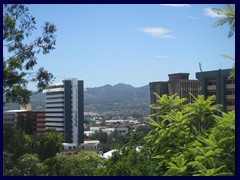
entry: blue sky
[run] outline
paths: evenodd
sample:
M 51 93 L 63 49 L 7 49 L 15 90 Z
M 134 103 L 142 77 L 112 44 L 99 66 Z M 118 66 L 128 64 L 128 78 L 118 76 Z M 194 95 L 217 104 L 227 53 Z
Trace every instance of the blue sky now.
M 71 5 L 56 5 L 47 4 L 45 5 L 29 5 L 30 12 L 36 18 L 38 31 L 45 21 L 49 21 L 57 25 L 57 42 L 56 49 L 47 55 L 38 55 L 38 66 L 43 66 L 56 77 L 55 83 L 60 82 L 64 78 L 76 78 L 84 80 L 84 87 L 98 87 L 107 84 L 114 85 L 118 83 L 123 83 L 130 84 L 136 87 L 144 86 L 153 81 L 163 81 L 168 80 L 168 74 L 182 72 L 190 73 L 190 78 L 195 80 L 195 73 L 199 71 L 199 62 L 202 62 L 202 70 L 206 71 L 231 68 L 233 63 L 232 61 L 221 57 L 221 54 L 226 54 L 231 56 L 235 56 L 235 36 L 229 39 L 228 34 L 229 29 L 228 24 L 215 28 L 211 25 L 220 18 L 210 11 L 210 7 L 225 8 L 225 5 L 215 4 L 195 4 L 170 5 L 150 4 L 139 5 L 135 4 L 131 5 L 110 5 L 106 4 L 92 5 L 77 4 Z

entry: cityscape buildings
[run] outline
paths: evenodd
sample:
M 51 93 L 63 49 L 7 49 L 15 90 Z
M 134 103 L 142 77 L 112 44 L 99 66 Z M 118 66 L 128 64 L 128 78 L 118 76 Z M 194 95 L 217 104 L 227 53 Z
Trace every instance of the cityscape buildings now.
M 154 92 L 161 96 L 164 94 L 171 96 L 172 95 L 177 94 L 180 98 L 184 98 L 184 96 L 187 100 L 186 99 L 185 103 L 189 103 L 193 102 L 194 98 L 191 95 L 191 94 L 195 96 L 200 95 L 202 90 L 201 83 L 201 81 L 197 80 L 189 80 L 189 73 L 177 73 L 173 74 L 169 74 L 169 80 L 167 81 L 151 82 L 149 83 L 150 91 L 150 103 L 152 104 L 156 104 L 157 100 L 156 95 L 155 97 Z M 156 113 L 156 110 L 152 109 L 151 110 L 151 114 Z
M 225 69 L 223 70 L 219 69 L 219 70 L 203 72 L 197 72 L 196 74 L 196 78 L 201 81 L 202 85 L 202 94 L 206 96 L 204 97 L 210 97 L 208 96 L 214 95 L 216 96 L 214 100 L 216 104 L 220 104 L 224 105 L 222 110 L 226 112 L 226 111 L 235 110 L 235 80 L 233 79 L 229 79 L 229 77 L 231 69 Z
M 14 126 L 15 127 L 19 129 L 22 129 L 29 134 L 42 135 L 45 133 L 45 112 L 43 111 L 39 111 L 33 110 L 31 109 L 31 105 L 28 104 L 24 109 L 22 106 L 20 110 L 13 110 L 5 111 L 3 115 L 3 121 L 4 125 Z
M 75 78 L 70 79 L 65 79 L 60 83 L 52 85 L 47 89 L 43 91 L 46 93 L 45 110 L 46 114 L 45 123 L 46 129 L 54 129 L 64 134 L 64 143 L 74 143 L 79 144 L 84 142 L 84 125 L 83 127 L 84 119 L 83 94 L 83 80 L 78 80 Z

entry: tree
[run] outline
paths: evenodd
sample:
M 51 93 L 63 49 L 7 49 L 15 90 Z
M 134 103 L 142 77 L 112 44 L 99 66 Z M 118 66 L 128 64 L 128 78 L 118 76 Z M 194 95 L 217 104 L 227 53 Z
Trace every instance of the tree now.
M 3 151 L 12 154 L 13 160 L 15 160 L 11 163 L 16 163 L 16 160 L 21 156 L 24 154 L 28 153 L 32 153 L 34 150 L 32 147 L 33 141 L 31 137 L 32 136 L 27 135 L 23 130 L 17 130 L 16 128 L 9 126 L 4 126 L 3 131 Z
M 157 170 L 159 175 L 183 176 L 195 176 L 202 175 L 206 176 L 227 175 L 234 175 L 235 173 L 235 112 L 230 112 L 227 114 L 220 111 L 220 105 L 212 105 L 212 96 L 205 100 L 204 100 L 203 96 L 198 96 L 192 104 L 189 104 L 182 109 L 173 108 L 167 113 L 163 115 L 158 114 L 157 116 L 161 116 L 161 121 L 155 121 L 150 118 L 150 124 L 156 128 L 146 136 L 147 142 L 152 150 L 151 156 L 159 160 Z M 164 97 L 160 97 L 159 101 L 163 101 Z
M 3 175 L 6 176 L 12 175 L 13 167 L 14 169 L 14 164 L 13 155 L 11 153 L 7 152 L 3 152 Z
M 214 27 L 221 26 L 226 23 L 228 23 L 230 29 L 229 32 L 228 36 L 229 38 L 233 36 L 235 32 L 235 10 L 231 4 L 227 4 L 226 7 L 226 9 L 214 8 L 212 8 L 212 11 L 221 16 L 223 16 L 223 18 L 222 18 L 216 22 L 212 25 Z
M 37 152 L 39 155 L 40 160 L 42 160 L 42 161 L 48 158 L 54 157 L 56 154 L 57 153 L 61 151 L 63 141 L 63 137 L 62 133 L 54 131 L 50 131 L 48 132 L 42 136 L 38 138 L 37 142 L 35 144 L 36 147 L 35 148 Z
M 103 161 L 99 156 L 90 152 L 86 152 L 82 151 L 76 155 L 67 156 L 63 157 L 59 156 L 53 158 L 47 159 L 44 163 L 48 168 L 48 175 L 53 176 L 92 176 L 94 173 L 97 167 L 101 165 Z
M 140 152 L 136 150 L 136 146 L 129 143 L 130 144 L 126 145 L 115 152 L 113 152 L 113 156 L 103 162 L 102 166 L 98 167 L 95 172 L 95 175 L 102 176 L 153 176 L 158 175 L 156 170 L 157 164 L 157 160 L 151 157 L 151 155 L 148 147 L 143 148 Z
M 46 174 L 47 167 L 42 163 L 40 161 L 37 155 L 33 154 L 25 154 L 19 158 L 17 164 L 13 169 L 13 174 L 11 175 L 18 176 L 42 176 Z
M 221 16 L 223 16 L 223 18 L 219 20 L 212 25 L 214 27 L 222 26 L 223 24 L 228 23 L 230 29 L 229 31 L 228 38 L 232 37 L 235 33 L 235 10 L 231 4 L 227 4 L 226 7 L 226 9 L 212 8 L 212 11 Z M 229 78 L 234 78 L 235 80 L 235 62 L 234 62 Z M 231 60 L 235 61 L 235 57 L 233 57 L 226 55 L 221 55 L 225 58 L 231 59 Z
M 3 50 L 4 54 L 3 61 L 3 86 L 4 104 L 10 102 L 16 102 L 21 104 L 25 104 L 29 102 L 30 97 L 33 93 L 31 90 L 27 89 L 27 84 L 31 82 L 36 84 L 39 92 L 44 89 L 53 81 L 53 75 L 45 70 L 43 67 L 39 68 L 37 72 L 34 73 L 33 70 L 34 66 L 37 65 L 37 59 L 36 55 L 42 52 L 44 54 L 48 54 L 51 50 L 55 49 L 56 42 L 56 38 L 55 34 L 56 30 L 56 26 L 47 21 L 43 27 L 43 31 L 42 36 L 36 37 L 31 43 L 30 40 L 33 33 L 36 28 L 36 22 L 34 17 L 29 14 L 29 10 L 26 5 L 18 4 L 3 4 Z
M 228 78 L 231 79 L 231 78 L 235 79 L 235 62 L 234 63 L 231 70 L 230 75 Z M 232 57 L 227 55 L 222 55 L 222 57 L 230 59 L 234 61 L 235 61 L 235 58 L 236 57 Z

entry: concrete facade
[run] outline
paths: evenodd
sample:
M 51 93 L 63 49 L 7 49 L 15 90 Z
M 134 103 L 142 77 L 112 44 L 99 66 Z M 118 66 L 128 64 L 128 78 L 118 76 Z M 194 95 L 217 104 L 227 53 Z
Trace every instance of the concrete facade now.
M 201 83 L 201 81 L 197 80 L 189 80 L 189 73 L 178 73 L 174 74 L 169 74 L 169 80 L 167 81 L 151 82 L 149 83 L 150 89 L 150 100 L 151 104 L 156 104 L 157 100 L 156 95 L 155 97 L 154 92 L 161 96 L 164 94 L 171 96 L 172 95 L 177 94 L 180 98 L 184 98 L 188 99 L 185 101 L 185 103 L 189 103 L 193 102 L 194 98 L 190 95 L 190 93 L 194 95 L 195 96 L 200 95 L 202 90 Z M 151 114 L 155 113 L 157 112 L 153 109 L 151 109 Z
M 204 97 L 210 97 L 208 96 L 214 95 L 216 96 L 215 101 L 215 103 L 224 105 L 223 106 L 223 111 L 227 112 L 225 111 L 235 110 L 235 81 L 234 79 L 230 79 L 228 78 L 230 74 L 231 69 L 225 69 L 223 70 L 219 69 L 219 70 L 203 72 L 197 72 L 196 74 L 196 78 L 200 80 L 202 84 L 202 94 L 206 96 Z
M 46 113 L 46 129 L 54 129 L 64 134 L 64 143 L 76 143 L 81 144 L 84 140 L 84 129 L 83 127 L 84 119 L 83 94 L 83 81 L 78 80 L 74 78 L 72 79 L 65 79 L 60 83 L 52 85 L 47 89 L 43 91 L 46 93 L 45 109 Z

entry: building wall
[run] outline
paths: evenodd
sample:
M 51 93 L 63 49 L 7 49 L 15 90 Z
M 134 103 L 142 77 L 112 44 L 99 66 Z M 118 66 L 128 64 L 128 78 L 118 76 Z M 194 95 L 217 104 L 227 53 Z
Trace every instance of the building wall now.
M 201 81 L 197 80 L 189 80 L 189 73 L 177 73 L 175 74 L 169 74 L 169 81 L 150 82 L 149 84 L 150 86 L 150 92 L 151 104 L 156 104 L 157 100 L 156 96 L 153 94 L 154 92 L 161 96 L 164 94 L 166 94 L 170 96 L 176 94 L 181 98 L 185 98 L 184 97 L 188 100 L 185 101 L 185 103 L 189 103 L 193 102 L 194 98 L 190 95 L 190 93 L 194 95 L 195 96 L 200 95 L 202 90 Z M 151 113 L 152 114 L 156 113 L 156 110 L 152 109 L 151 110 L 150 109 Z
M 161 95 L 165 94 L 169 95 L 168 86 L 168 82 L 161 81 L 159 82 L 151 82 L 149 83 L 150 89 L 150 102 L 151 104 L 155 104 L 157 100 L 157 97 L 153 94 L 156 93 L 160 96 L 163 96 Z M 152 115 L 153 114 L 157 112 L 153 109 L 150 109 Z
M 84 82 L 82 81 L 78 81 L 78 143 L 83 143 L 84 141 Z
M 217 104 L 222 104 L 223 106 L 223 111 L 235 110 L 235 80 L 231 79 L 228 79 L 231 69 L 226 69 L 224 70 L 218 70 L 214 71 L 200 72 L 196 73 L 196 78 L 200 80 L 202 83 L 202 94 L 206 97 L 210 97 L 208 96 L 214 95 L 217 97 L 214 99 Z
M 71 95 L 72 97 L 72 88 L 71 81 L 66 81 L 65 79 L 64 84 L 64 142 L 67 143 L 75 143 L 77 142 L 73 142 L 73 138 L 72 123 L 72 100 Z
M 3 124 L 6 125 L 12 126 L 16 127 L 17 125 L 17 113 L 15 112 L 4 112 L 3 117 Z
M 19 129 L 23 129 L 26 133 L 30 134 L 43 135 L 45 132 L 45 112 L 43 111 L 25 110 L 26 111 L 16 110 L 12 110 L 4 112 L 4 124 L 13 126 Z
M 82 143 L 84 140 L 84 130 L 83 126 L 84 118 L 83 113 L 84 115 L 83 102 L 83 81 L 79 81 L 75 79 L 64 79 L 62 83 L 55 84 L 48 89 L 44 91 L 46 94 L 46 105 L 45 109 L 47 113 L 46 114 L 46 129 L 54 129 L 63 133 L 64 135 L 64 143 Z
M 64 132 L 64 88 L 63 83 L 59 83 L 59 84 L 52 85 L 51 87 L 43 91 L 45 94 L 46 92 L 45 101 L 45 109 L 46 113 L 45 118 L 46 124 L 46 129 L 55 129 L 55 130 L 60 132 Z
M 44 135 L 45 133 L 45 112 L 38 112 L 36 116 L 36 135 Z

